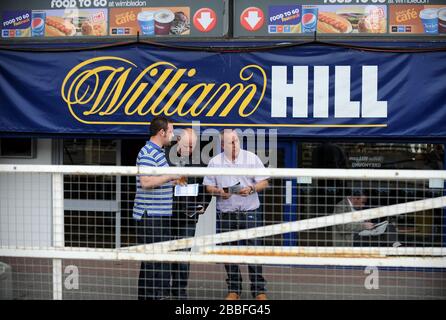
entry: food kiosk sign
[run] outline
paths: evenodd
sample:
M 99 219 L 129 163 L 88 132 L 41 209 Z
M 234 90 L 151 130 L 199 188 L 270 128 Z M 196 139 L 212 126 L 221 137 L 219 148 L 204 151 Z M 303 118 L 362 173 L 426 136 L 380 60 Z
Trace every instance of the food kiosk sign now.
M 128 37 L 138 36 L 145 37 L 176 37 L 180 38 L 197 37 L 223 37 L 228 24 L 225 20 L 227 1 L 207 1 L 205 5 L 193 1 L 131 0 L 34 0 L 30 1 L 20 0 L 1 0 L 0 5 L 0 18 L 1 40 L 47 40 L 53 38 L 67 38 Z
M 283 0 L 279 1 L 257 0 L 241 0 L 235 2 L 234 11 L 234 37 L 314 37 L 315 34 L 327 36 L 339 36 L 346 37 L 363 36 L 376 37 L 413 35 L 422 36 L 446 36 L 446 0 L 315 0 L 311 1 L 305 0 Z M 245 27 L 248 14 L 245 12 L 250 10 L 253 23 L 255 18 L 254 9 L 257 15 L 264 14 L 266 22 L 255 30 Z

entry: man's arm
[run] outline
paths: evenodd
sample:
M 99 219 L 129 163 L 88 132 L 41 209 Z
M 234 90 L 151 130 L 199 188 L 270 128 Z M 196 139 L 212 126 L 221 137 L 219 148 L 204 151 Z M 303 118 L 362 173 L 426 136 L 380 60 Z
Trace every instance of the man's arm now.
M 177 176 L 169 175 L 165 175 L 161 176 L 141 176 L 140 179 L 141 187 L 144 189 L 151 189 L 159 187 L 167 183 L 178 179 L 178 177 Z
M 374 226 L 373 225 L 372 223 L 364 222 L 350 222 L 352 223 L 343 224 L 334 226 L 334 229 L 339 232 L 346 233 L 359 232 L 365 229 L 370 229 Z M 334 210 L 334 214 L 338 214 L 350 212 L 352 211 L 350 206 L 339 204 L 337 205 L 336 205 Z
M 216 196 L 224 198 L 222 199 L 226 199 L 230 198 L 231 194 L 227 193 L 222 189 L 219 188 L 215 186 L 206 185 L 206 189 L 207 193 L 211 195 L 212 196 Z
M 269 185 L 268 177 L 264 176 L 265 177 L 257 176 L 253 178 L 254 184 L 251 186 L 246 187 L 241 190 L 240 189 L 239 195 L 243 196 L 247 196 L 253 193 L 260 192 L 267 188 Z M 255 168 L 261 169 L 265 169 L 265 167 L 263 163 L 260 158 L 256 155 L 255 156 L 254 160 L 255 164 Z
M 138 178 L 140 178 L 140 182 L 142 189 L 151 189 L 159 187 L 171 181 L 178 179 L 179 177 L 171 175 L 153 176 L 143 175 Z M 149 155 L 143 155 L 138 158 L 137 162 L 137 166 L 142 167 L 157 167 L 157 163 L 153 157 Z
M 215 176 L 205 176 L 203 180 L 203 184 L 206 188 L 206 192 L 211 196 L 223 197 L 221 198 L 226 199 L 227 199 L 231 196 L 229 193 L 225 193 L 223 189 L 217 187 L 218 184 Z M 212 159 L 208 164 L 208 168 L 213 168 L 214 166 Z
M 257 183 L 253 186 L 253 191 L 256 192 L 260 192 L 267 188 L 269 186 L 269 182 L 268 178 Z
M 269 182 L 268 179 L 266 179 L 256 183 L 252 186 L 246 187 L 240 190 L 239 195 L 243 196 L 247 196 L 252 193 L 251 192 L 255 193 L 256 192 L 260 192 L 267 188 L 269 186 Z

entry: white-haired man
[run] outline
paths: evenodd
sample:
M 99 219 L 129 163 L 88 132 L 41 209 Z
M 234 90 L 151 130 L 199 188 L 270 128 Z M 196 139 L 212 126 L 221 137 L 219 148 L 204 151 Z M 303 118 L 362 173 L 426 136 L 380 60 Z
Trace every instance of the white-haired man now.
M 234 177 L 236 176 L 206 176 L 202 182 L 206 186 L 207 192 L 217 197 L 217 210 L 220 232 L 226 232 L 243 229 L 258 227 L 263 225 L 262 215 L 259 211 L 260 204 L 258 193 L 268 187 L 268 177 L 250 176 Z M 231 129 L 226 129 L 222 131 L 221 137 L 223 152 L 219 154 L 210 160 L 208 167 L 213 168 L 265 168 L 259 157 L 253 153 L 240 148 L 240 141 L 236 131 Z M 239 300 L 242 289 L 242 279 L 239 266 L 235 264 L 225 264 L 225 268 L 227 273 L 228 294 L 226 300 Z M 266 281 L 262 274 L 262 265 L 248 265 L 252 296 L 259 300 L 266 300 Z M 261 244 L 261 239 L 249 239 L 234 244 L 242 245 L 246 244 L 256 246 Z M 239 185 L 239 190 L 230 192 L 235 188 L 229 188 Z

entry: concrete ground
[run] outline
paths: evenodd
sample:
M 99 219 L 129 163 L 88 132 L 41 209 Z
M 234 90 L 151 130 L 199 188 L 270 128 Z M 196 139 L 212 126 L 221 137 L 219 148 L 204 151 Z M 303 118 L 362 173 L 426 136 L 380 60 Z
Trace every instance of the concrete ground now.
M 270 299 L 291 300 L 328 299 L 446 299 L 446 269 L 425 269 L 421 270 L 411 269 L 379 269 L 375 281 L 370 282 L 370 273 L 366 273 L 364 268 L 303 267 L 269 266 L 264 266 L 264 275 L 268 283 L 268 295 Z M 133 300 L 137 298 L 137 281 L 139 270 L 139 262 L 127 261 L 116 262 L 102 261 L 74 261 L 64 260 L 63 269 L 68 271 L 64 276 L 64 284 L 63 299 L 108 299 Z M 52 261 L 47 259 L 1 258 L 0 260 L 10 265 L 12 269 L 14 299 L 52 299 Z M 223 299 L 227 293 L 225 280 L 226 276 L 223 264 L 192 264 L 188 292 L 191 299 L 204 299 L 208 300 Z M 70 266 L 75 266 L 79 272 L 79 288 L 70 290 L 65 287 L 66 280 L 69 288 L 71 271 Z M 244 291 L 241 299 L 250 299 L 248 276 L 246 266 L 242 266 L 242 274 L 244 281 Z

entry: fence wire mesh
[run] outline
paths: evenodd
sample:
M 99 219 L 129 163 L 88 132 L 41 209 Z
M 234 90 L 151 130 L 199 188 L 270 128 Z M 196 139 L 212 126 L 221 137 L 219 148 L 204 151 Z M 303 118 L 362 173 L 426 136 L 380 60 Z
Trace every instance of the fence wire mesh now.
M 2 166 L 0 176 L 0 261 L 6 266 L 2 274 L 3 298 L 26 299 L 224 299 L 229 292 L 236 292 L 243 299 L 253 299 L 260 293 L 266 293 L 269 299 L 444 299 L 446 295 L 445 224 L 444 171 L 316 170 L 245 169 L 161 168 L 139 171 L 131 167 Z M 150 175 L 186 176 L 189 184 L 198 183 L 197 199 L 173 195 L 172 215 L 158 216 L 144 215 L 140 221 L 134 218 L 137 176 Z M 242 196 L 237 185 L 225 186 L 225 197 L 237 205 L 231 211 L 221 204 L 223 195 L 210 194 L 202 180 L 206 177 L 228 177 L 235 180 L 269 181 L 264 189 Z M 203 205 L 205 210 L 197 210 L 196 205 Z

